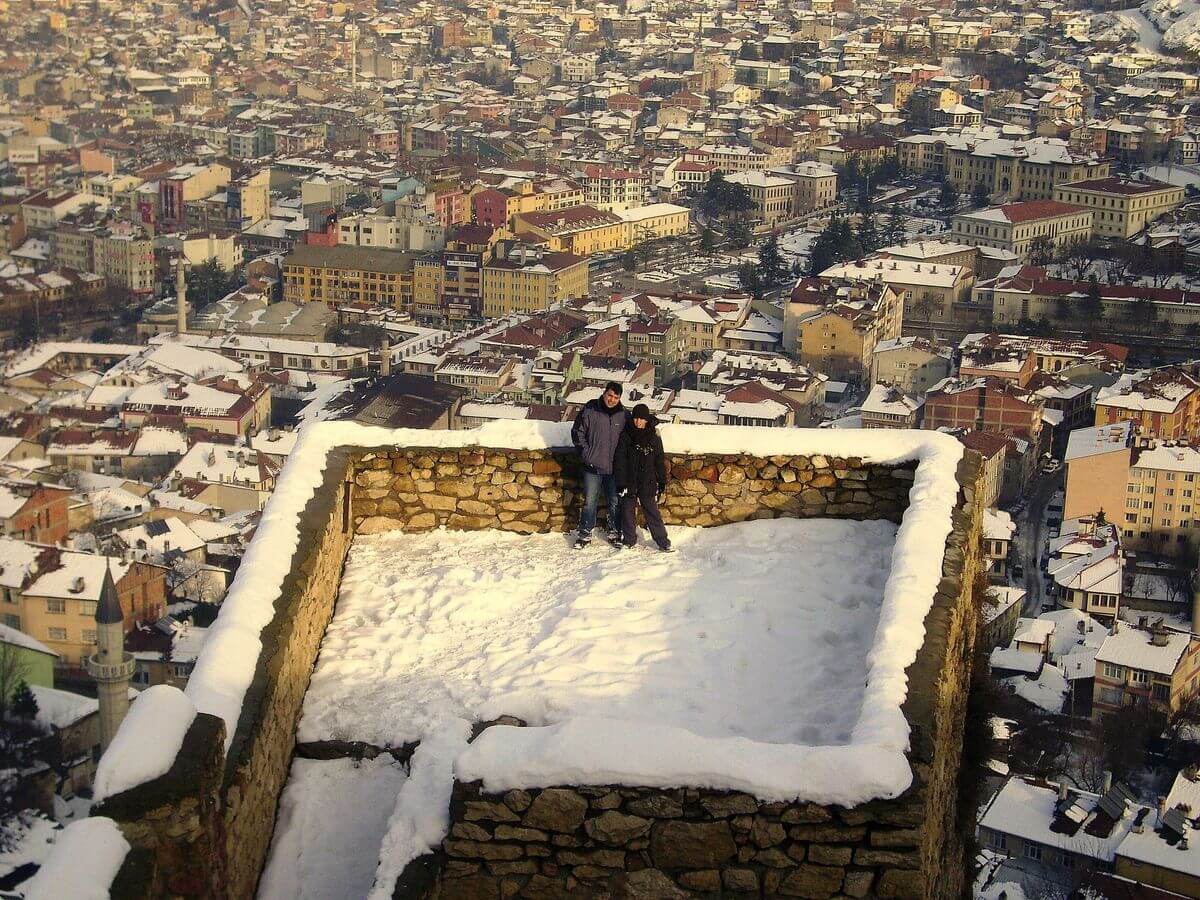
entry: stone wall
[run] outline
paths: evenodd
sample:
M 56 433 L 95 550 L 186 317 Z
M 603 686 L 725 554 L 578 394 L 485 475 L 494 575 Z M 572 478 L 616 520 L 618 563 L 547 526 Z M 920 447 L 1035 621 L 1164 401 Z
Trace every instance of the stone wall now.
M 330 454 L 322 482 L 300 518 L 300 541 L 272 620 L 262 633 L 263 649 L 225 760 L 222 720 L 201 714 L 187 735 L 173 769 L 161 778 L 108 799 L 95 810 L 116 820 L 134 848 L 113 889 L 118 897 L 252 897 L 273 831 L 278 797 L 290 768 L 300 707 L 336 597 L 344 560 L 353 534 L 440 527 L 537 532 L 571 529 L 579 512 L 579 470 L 573 454 L 565 451 L 528 451 L 340 448 Z M 420 896 L 454 890 L 454 876 L 490 877 L 497 890 L 531 896 L 555 879 L 564 890 L 603 882 L 593 869 L 614 869 L 630 888 L 660 875 L 691 892 L 712 884 L 717 863 L 663 864 L 663 835 L 682 840 L 684 823 L 729 831 L 734 860 L 721 862 L 718 878 L 749 889 L 751 872 L 759 890 L 792 891 L 809 878 L 840 876 L 839 891 L 852 895 L 870 871 L 870 890 L 906 896 L 919 884 L 929 897 L 951 897 L 961 875 L 947 863 L 959 851 L 943 803 L 954 793 L 963 689 L 971 654 L 961 652 L 967 620 L 957 610 L 965 567 L 973 567 L 978 526 L 965 504 L 952 542 L 966 550 L 948 554 L 946 574 L 905 709 L 914 728 L 913 766 L 919 783 L 900 800 L 843 811 L 763 804 L 746 813 L 749 798 L 705 792 L 625 788 L 616 793 L 579 792 L 589 821 L 608 813 L 651 820 L 650 831 L 620 847 L 591 834 L 586 825 L 537 841 L 545 827 L 464 817 L 469 803 L 507 804 L 505 798 L 483 798 L 477 785 L 457 786 L 455 825 L 474 825 L 451 836 L 456 853 L 423 858 L 405 874 L 397 895 Z M 901 519 L 916 464 L 878 466 L 854 458 L 717 456 L 669 457 L 672 479 L 662 509 L 667 523 L 710 526 L 756 518 L 828 516 Z M 646 816 L 646 804 L 681 803 L 680 816 Z M 612 855 L 585 860 L 560 854 L 590 850 L 623 854 L 619 870 Z M 523 848 L 542 844 L 551 850 L 549 858 Z M 805 835 L 799 829 L 839 829 L 837 841 L 830 830 Z M 622 821 L 610 815 L 591 832 Z M 496 859 L 486 855 L 492 845 L 506 847 Z M 521 823 L 529 810 L 511 810 Z M 528 835 L 500 829 L 529 828 Z
M 174 766 L 166 775 L 106 800 L 92 811 L 115 819 L 133 848 L 149 852 L 131 854 L 113 891 L 113 897 L 177 897 L 252 898 L 273 832 L 278 798 L 290 769 L 300 708 L 326 627 L 331 619 L 345 557 L 353 536 L 349 514 L 348 454 L 336 451 L 330 455 L 323 482 L 300 517 L 298 546 L 273 617 L 262 633 L 262 651 L 227 757 L 224 753 L 225 730 L 222 719 L 200 713 L 186 736 Z
M 806 803 L 767 803 L 745 794 L 686 788 L 670 790 L 623 786 L 550 788 L 488 795 L 478 783 L 456 784 L 451 812 L 453 825 L 439 852 L 418 860 L 398 885 L 395 898 L 542 898 L 726 896 L 953 898 L 960 896 L 964 871 L 963 838 L 971 824 L 958 822 L 957 785 L 963 725 L 975 636 L 971 584 L 978 567 L 979 514 L 974 502 L 979 477 L 978 458 L 971 455 L 960 467 L 961 494 L 943 559 L 943 578 L 925 624 L 927 640 L 908 671 L 909 690 L 904 712 L 912 730 L 910 760 L 915 784 L 900 797 L 844 808 Z M 907 477 L 893 470 L 871 471 L 867 479 L 848 477 L 865 470 L 852 461 L 774 460 L 750 465 L 794 474 L 813 493 L 802 509 L 853 506 L 858 515 L 879 515 L 884 508 L 867 499 L 843 499 L 848 490 L 891 504 L 894 479 Z M 709 488 L 741 482 L 730 466 L 744 467 L 744 461 L 687 460 L 674 463 Z M 747 485 L 735 498 L 782 495 L 803 500 L 804 492 L 751 491 Z M 765 504 L 747 512 L 752 516 L 778 511 Z M 688 493 L 685 480 L 674 496 L 712 496 Z
M 418 531 L 436 528 L 497 529 L 526 533 L 571 530 L 579 515 L 580 479 L 578 458 L 569 451 L 494 451 L 405 448 L 365 453 L 357 463 L 352 508 L 358 534 L 392 530 Z M 792 456 L 761 458 L 744 455 L 668 456 L 670 479 L 661 510 L 668 525 L 715 526 L 754 518 L 822 516 L 900 520 L 916 465 L 878 466 L 856 459 Z

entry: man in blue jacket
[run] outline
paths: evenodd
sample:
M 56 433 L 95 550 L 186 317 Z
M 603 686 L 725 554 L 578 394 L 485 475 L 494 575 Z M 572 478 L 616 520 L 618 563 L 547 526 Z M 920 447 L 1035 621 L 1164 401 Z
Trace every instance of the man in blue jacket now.
M 583 468 L 584 502 L 575 543 L 576 550 L 589 544 L 595 526 L 600 492 L 604 490 L 608 512 L 608 537 L 611 542 L 620 540 L 619 502 L 613 468 L 616 449 L 627 420 L 627 414 L 621 403 L 622 385 L 610 381 L 601 396 L 588 402 L 578 414 L 572 427 L 572 440 L 580 455 Z

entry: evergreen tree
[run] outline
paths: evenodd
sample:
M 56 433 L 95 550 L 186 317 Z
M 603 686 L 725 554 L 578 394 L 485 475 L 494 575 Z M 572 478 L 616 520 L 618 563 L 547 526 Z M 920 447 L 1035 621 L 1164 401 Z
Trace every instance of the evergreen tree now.
M 13 715 L 27 721 L 35 721 L 39 708 L 36 699 L 28 684 L 22 679 L 13 695 L 10 708 Z
M 908 218 L 899 207 L 893 207 L 883 226 L 881 234 L 883 246 L 898 246 L 907 242 L 907 232 Z
M 867 211 L 862 214 L 856 234 L 856 239 L 863 252 L 870 253 L 878 249 L 880 245 L 878 233 L 873 213 Z
M 949 180 L 942 181 L 939 197 L 939 204 L 943 210 L 951 210 L 956 209 L 959 202 L 959 192 L 953 182 Z
M 737 270 L 738 279 L 742 289 L 750 293 L 757 299 L 761 299 L 765 290 L 764 280 L 757 266 L 748 262 L 740 265 Z
M 622 268 L 628 272 L 634 272 L 637 267 L 637 257 L 633 249 L 631 248 L 624 251 L 621 260 Z
M 712 228 L 706 224 L 702 229 L 699 237 L 698 248 L 701 253 L 707 256 L 712 254 L 715 247 L 716 241 L 715 234 Z
M 986 186 L 982 182 L 978 182 L 973 186 L 971 194 L 971 203 L 973 207 L 980 208 L 988 206 L 990 201 L 989 193 Z
M 750 243 L 751 237 L 751 231 L 749 226 L 745 220 L 739 218 L 731 221 L 727 229 L 726 236 L 732 246 L 737 249 L 743 249 Z
M 1100 287 L 1097 278 L 1093 275 L 1089 280 L 1088 289 L 1080 302 L 1082 315 L 1088 322 L 1098 322 L 1103 319 L 1104 311 Z
M 768 286 L 776 286 L 787 278 L 788 266 L 779 250 L 777 235 L 771 234 L 759 249 L 759 269 L 762 281 Z

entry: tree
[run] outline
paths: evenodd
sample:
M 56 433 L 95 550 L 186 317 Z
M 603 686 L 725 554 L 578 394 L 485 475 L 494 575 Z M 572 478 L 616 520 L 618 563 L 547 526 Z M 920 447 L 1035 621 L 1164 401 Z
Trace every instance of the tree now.
M 1166 715 L 1146 702 L 1142 702 L 1120 708 L 1107 714 L 1100 720 L 1096 737 L 1100 743 L 1107 766 L 1115 781 L 1125 779 L 1145 764 L 1148 741 L 1162 733 L 1167 725 Z
M 737 270 L 738 279 L 742 289 L 750 293 L 757 299 L 761 299 L 764 291 L 764 282 L 758 267 L 751 263 L 747 262 L 740 265 Z
M 1153 301 L 1148 298 L 1142 297 L 1135 300 L 1130 308 L 1130 319 L 1140 328 L 1149 329 L 1157 319 L 1157 308 Z
M 783 282 L 788 276 L 788 266 L 779 249 L 777 235 L 771 234 L 759 249 L 759 269 L 762 283 L 768 287 L 773 287 Z
M 898 246 L 907 242 L 908 218 L 899 207 L 893 207 L 884 224 L 881 231 L 882 242 L 884 246 Z
M 1087 241 L 1078 241 L 1071 244 L 1067 250 L 1065 260 L 1077 280 L 1083 280 L 1091 266 L 1093 260 L 1098 254 L 1099 248 Z
M 19 688 L 26 683 L 26 677 L 28 673 L 28 666 L 23 656 L 14 645 L 7 643 L 0 643 L 0 724 L 10 715 L 13 700 Z
M 12 715 L 17 718 L 32 722 L 36 720 L 39 709 L 36 698 L 27 683 L 22 679 L 14 693 L 10 706 Z
M 36 316 L 33 310 L 26 308 L 20 314 L 16 324 L 14 337 L 17 343 L 22 346 L 27 346 L 39 340 L 39 328 Z
M 977 182 L 973 187 L 971 193 L 971 203 L 974 208 L 980 208 L 988 206 L 990 201 L 989 193 L 985 184 L 981 182 Z
M 711 226 L 705 224 L 700 233 L 698 245 L 698 249 L 703 255 L 707 256 L 711 255 L 715 247 L 716 241 L 715 234 Z
M 1054 256 L 1054 246 L 1050 239 L 1043 235 L 1039 235 L 1030 242 L 1029 251 L 1030 260 L 1034 265 L 1043 266 L 1051 262 Z
M 943 210 L 950 211 L 956 209 L 959 203 L 959 191 L 952 181 L 946 180 L 942 182 L 939 197 L 939 205 Z
M 624 270 L 628 272 L 634 272 L 637 268 L 637 258 L 633 249 L 629 248 L 622 253 L 621 263 Z
M 1084 297 L 1080 300 L 1081 311 L 1086 321 L 1098 323 L 1103 320 L 1104 312 L 1101 291 L 1098 280 L 1093 275 L 1089 280 L 1089 285 Z
M 864 253 L 870 253 L 878 249 L 880 245 L 874 215 L 868 210 L 861 215 L 859 224 L 855 234 L 857 240 Z
M 206 305 L 222 298 L 237 288 L 238 280 L 224 269 L 215 258 L 210 258 L 203 263 L 188 270 L 186 276 L 189 303 L 195 308 Z
M 743 219 L 738 218 L 729 223 L 726 232 L 726 236 L 730 244 L 737 249 L 742 249 L 749 245 L 751 237 L 751 231 L 747 222 Z
M 92 330 L 90 337 L 90 341 L 98 343 L 106 343 L 111 342 L 114 333 L 112 328 L 108 326 L 100 326 Z
M 754 61 L 760 61 L 760 55 L 758 47 L 756 43 L 752 41 L 743 41 L 738 53 L 739 60 Z

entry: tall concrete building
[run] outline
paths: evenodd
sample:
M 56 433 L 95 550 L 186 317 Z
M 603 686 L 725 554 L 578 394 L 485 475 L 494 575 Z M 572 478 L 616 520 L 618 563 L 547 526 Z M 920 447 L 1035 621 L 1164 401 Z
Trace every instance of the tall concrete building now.
M 123 613 L 110 569 L 106 569 L 105 577 L 95 615 L 97 642 L 97 652 L 87 659 L 87 669 L 97 683 L 99 706 L 100 739 L 102 751 L 108 748 L 129 708 L 128 689 L 135 666 L 133 656 L 124 650 L 124 636 Z

